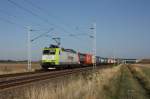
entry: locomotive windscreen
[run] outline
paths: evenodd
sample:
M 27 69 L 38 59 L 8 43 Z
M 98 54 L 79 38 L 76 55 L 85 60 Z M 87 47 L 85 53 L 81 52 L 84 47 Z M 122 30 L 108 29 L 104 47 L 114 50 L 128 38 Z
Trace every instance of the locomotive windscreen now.
M 49 54 L 49 50 L 43 50 L 43 54 Z
M 55 50 L 45 50 L 44 49 L 43 54 L 49 54 L 54 55 L 55 54 Z

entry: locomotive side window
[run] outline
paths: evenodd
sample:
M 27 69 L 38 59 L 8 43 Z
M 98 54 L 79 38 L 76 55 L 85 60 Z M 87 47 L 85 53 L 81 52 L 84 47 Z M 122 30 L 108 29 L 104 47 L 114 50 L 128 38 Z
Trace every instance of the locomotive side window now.
M 55 54 L 55 50 L 50 50 L 49 54 L 54 55 Z

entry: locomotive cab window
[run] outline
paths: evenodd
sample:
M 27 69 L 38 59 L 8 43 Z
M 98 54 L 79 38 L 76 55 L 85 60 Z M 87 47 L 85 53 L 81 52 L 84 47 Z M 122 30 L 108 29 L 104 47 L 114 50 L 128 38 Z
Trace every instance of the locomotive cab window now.
M 43 54 L 47 54 L 54 55 L 55 54 L 55 50 L 45 50 L 44 49 Z
M 49 54 L 49 50 L 45 50 L 44 49 L 43 54 Z

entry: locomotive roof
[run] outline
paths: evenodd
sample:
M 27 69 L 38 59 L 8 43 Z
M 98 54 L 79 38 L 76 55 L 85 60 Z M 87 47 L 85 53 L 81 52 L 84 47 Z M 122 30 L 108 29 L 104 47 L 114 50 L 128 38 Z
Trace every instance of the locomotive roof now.
M 59 46 L 51 44 L 49 48 L 59 48 Z
M 75 50 L 71 49 L 68 49 L 62 48 L 60 49 L 66 52 L 77 53 Z M 55 48 L 61 48 L 59 46 L 51 44 L 48 48 L 46 47 L 43 49 Z
M 71 49 L 66 49 L 62 48 L 62 50 L 68 52 L 77 53 L 75 50 Z

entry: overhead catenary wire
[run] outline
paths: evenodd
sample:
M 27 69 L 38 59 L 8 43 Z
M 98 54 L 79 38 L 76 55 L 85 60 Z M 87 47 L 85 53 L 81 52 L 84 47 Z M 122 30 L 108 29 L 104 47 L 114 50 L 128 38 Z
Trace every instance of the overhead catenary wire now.
M 31 14 L 32 15 L 37 17 L 44 22 L 47 23 L 48 21 L 48 20 L 41 17 L 37 14 L 33 12 L 30 10 L 29 10 L 15 2 L 11 0 L 6 0 L 15 6 Z M 48 23 L 48 24 L 49 24 L 50 23 Z
M 35 41 L 35 40 L 40 38 L 40 37 L 44 36 L 48 33 L 54 29 L 52 28 L 50 28 L 47 32 L 43 33 L 36 37 L 32 39 L 31 38 L 31 42 Z
M 6 23 L 8 23 L 21 28 L 26 29 L 27 29 L 27 27 L 22 25 L 9 20 L 5 18 L 0 17 L 0 20 Z M 50 31 L 54 29 L 52 28 L 46 32 L 43 33 L 36 37 L 31 40 L 31 42 L 32 42 L 37 39 L 40 38 L 40 37 L 45 35 L 46 37 L 46 34 L 50 32 Z M 67 36 L 73 37 L 78 39 L 80 39 L 76 37 L 72 34 L 71 34 Z M 31 31 L 38 31 L 40 30 L 35 30 L 31 29 Z M 50 37 L 50 36 L 49 35 L 49 37 Z
M 14 1 L 10 0 L 6 0 L 15 6 L 25 11 L 38 18 L 44 22 L 48 24 L 58 28 L 62 30 L 66 33 L 71 33 L 69 32 L 65 29 L 57 25 L 50 22 L 49 21 L 49 20 L 43 17 L 42 17 L 34 12 L 20 5 Z
M 18 24 L 18 23 L 11 21 L 5 18 L 0 17 L 0 20 L 7 23 L 11 24 L 16 26 L 16 24 L 18 28 L 19 27 L 27 29 L 27 27 L 22 25 L 23 24 Z M 79 34 L 74 34 L 64 35 L 62 36 L 66 36 L 73 37 L 79 39 L 78 37 L 85 36 L 89 36 L 84 34 L 86 33 L 81 33 Z M 39 30 L 33 30 L 32 28 L 32 31 L 41 31 Z M 15 17 L 14 15 L 13 17 Z M 0 9 L 0 11 L 1 11 L 1 10 Z M 7 15 L 8 15 L 8 14 L 7 13 Z M 16 16 L 16 18 L 17 18 L 17 17 Z
M 29 0 L 22 0 L 33 7 L 37 9 L 43 13 L 49 16 L 54 19 L 59 23 L 66 26 L 67 27 L 69 27 L 71 26 L 67 24 L 63 22 L 61 22 L 63 21 L 58 18 L 56 17 L 58 16 L 56 16 L 52 14 L 51 14 L 47 11 L 41 7 L 35 4 Z M 58 20 L 59 20 L 59 21 L 58 22 Z M 68 29 L 69 29 L 70 28 L 68 28 Z
M 9 20 L 11 19 L 2 18 L 2 16 L 0 20 L 5 21 L 7 23 L 11 24 L 16 25 L 23 28 L 28 28 L 26 27 L 21 24 L 11 21 Z M 9 17 L 13 18 L 13 21 L 15 19 L 16 20 L 17 19 L 18 21 L 18 17 L 15 15 L 13 15 L 1 9 L 0 10 L 0 14 L 2 14 Z M 37 29 L 33 31 L 42 31 L 38 29 L 39 30 L 37 30 Z M 35 25 L 34 24 L 34 26 L 35 26 Z
M 0 8 L 0 13 L 10 16 L 10 17 L 17 18 L 17 16 L 13 15 L 12 15 L 9 13 L 8 13 L 5 11 L 1 9 Z
M 24 28 L 22 29 L 27 29 L 27 27 L 22 25 L 9 20 L 5 18 L 0 17 L 1 22 L 2 21 L 16 26 L 17 24 L 17 27 Z M 62 36 L 73 37 L 77 39 L 81 39 L 78 37 L 85 36 L 89 36 L 84 34 L 86 33 L 81 34 L 83 33 L 77 35 L 75 34 L 64 35 Z M 36 37 L 30 41 L 34 41 L 34 39 L 37 39 L 42 35 L 44 34 L 39 35 L 38 37 Z M 30 31 L 40 31 L 38 30 L 33 30 L 33 29 Z M 45 34 L 49 32 L 49 29 L 48 31 L 44 33 Z M 49 35 L 47 36 L 49 37 L 51 36 Z M 46 36 L 48 35 L 45 35 Z
M 16 23 L 17 22 L 14 22 L 2 17 L 0 17 L 0 20 L 7 23 L 14 25 L 21 28 L 25 29 L 28 28 L 24 26 L 24 25 Z
M 55 18 L 58 23 L 57 19 L 58 20 L 60 21 L 58 22 L 68 27 L 71 27 L 67 25 L 58 18 L 55 16 L 51 14 L 47 11 L 39 6 L 35 4 L 29 0 L 22 0 L 24 1 L 28 4 L 37 9 L 41 11 L 45 14 L 53 18 L 54 20 Z M 89 35 L 86 33 L 75 33 L 77 34 L 73 33 L 68 34 L 70 35 L 79 36 L 80 34 Z M 79 30 L 78 29 L 78 31 L 79 31 Z
M 23 25 L 19 23 L 13 22 L 15 21 L 10 21 L 10 20 L 3 17 L 0 17 L 0 20 L 7 23 L 14 25 L 21 28 L 26 28 L 24 29 L 28 28 Z M 0 13 L 1 13 L 10 17 L 17 18 L 17 16 L 13 15 L 12 15 L 9 13 L 8 13 L 5 11 L 1 9 L 0 8 Z
M 14 1 L 12 0 L 6 0 L 15 6 L 27 12 L 28 13 L 29 13 L 34 16 L 38 18 L 44 22 L 50 25 L 57 27 L 62 30 L 66 33 L 73 36 L 70 37 L 79 38 L 77 36 L 80 34 L 74 34 L 69 32 L 65 29 L 61 27 L 56 25 L 49 22 L 49 20 L 44 18 L 32 11 L 20 5 Z M 40 7 L 37 8 L 42 9 Z

